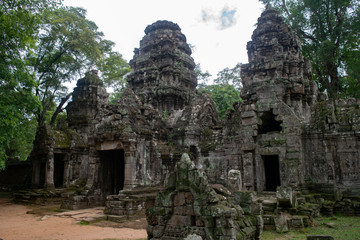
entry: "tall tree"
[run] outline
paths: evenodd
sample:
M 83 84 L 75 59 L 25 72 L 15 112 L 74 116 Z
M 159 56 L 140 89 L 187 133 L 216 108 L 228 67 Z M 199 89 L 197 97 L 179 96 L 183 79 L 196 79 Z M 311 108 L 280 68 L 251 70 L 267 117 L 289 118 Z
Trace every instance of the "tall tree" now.
M 266 4 L 270 4 L 281 13 L 281 14 L 292 27 L 295 32 L 301 39 L 303 43 L 303 50 L 304 56 L 311 60 L 315 78 L 318 82 L 321 90 L 327 91 L 330 97 L 337 99 L 339 95 L 347 97 L 348 94 L 353 95 L 351 88 L 360 86 L 360 73 L 357 60 L 360 56 L 360 0 L 259 0 Z M 356 91 L 360 91 L 359 87 Z
M 31 143 L 34 137 L 36 128 L 49 121 L 52 126 L 55 122 L 56 117 L 63 109 L 64 104 L 68 101 L 71 96 L 67 91 L 65 83 L 82 77 L 85 72 L 93 68 L 101 70 L 103 81 L 108 85 L 116 86 L 124 82 L 123 75 L 130 70 L 128 64 L 120 54 L 113 51 L 114 43 L 103 38 L 103 33 L 99 31 L 95 23 L 86 19 L 86 11 L 80 8 L 62 7 L 60 1 L 46 0 L 5 0 L 0 3 L 0 94 L 0 169 L 4 167 L 5 160 L 10 156 L 19 156 L 24 159 L 31 148 Z M 26 147 L 26 151 L 22 150 Z
M 71 95 L 67 93 L 67 89 L 64 83 L 78 79 L 87 71 L 96 68 L 102 70 L 105 81 L 108 85 L 114 85 L 114 82 L 122 82 L 122 77 L 129 69 L 127 62 L 123 60 L 121 55 L 112 51 L 114 43 L 103 38 L 103 33 L 99 30 L 95 23 L 86 18 L 86 10 L 81 8 L 63 7 L 49 12 L 43 15 L 37 51 L 30 58 L 36 77 L 37 86 L 36 93 L 41 102 L 41 108 L 38 109 L 37 118 L 39 126 L 44 123 L 47 112 L 54 107 L 54 102 L 59 103 L 51 119 L 51 125 L 55 122 L 57 114 L 61 112 L 62 108 Z
M 33 112 L 39 105 L 38 100 L 34 94 L 33 90 L 36 85 L 33 77 L 33 73 L 28 67 L 28 62 L 26 58 L 27 53 L 35 50 L 36 43 L 41 14 L 46 10 L 56 7 L 59 3 L 58 1 L 46 0 L 4 0 L 0 2 L 0 170 L 5 167 L 5 162 L 8 157 L 18 156 L 22 159 L 26 158 L 26 154 L 29 150 L 29 144 L 21 144 L 22 140 L 26 139 L 26 142 L 31 142 L 34 134 L 30 131 L 27 131 L 28 127 L 32 125 L 31 117 Z M 14 151 L 13 145 L 19 145 L 22 151 Z M 26 150 L 23 146 L 27 146 Z M 16 142 L 15 140 L 21 140 Z

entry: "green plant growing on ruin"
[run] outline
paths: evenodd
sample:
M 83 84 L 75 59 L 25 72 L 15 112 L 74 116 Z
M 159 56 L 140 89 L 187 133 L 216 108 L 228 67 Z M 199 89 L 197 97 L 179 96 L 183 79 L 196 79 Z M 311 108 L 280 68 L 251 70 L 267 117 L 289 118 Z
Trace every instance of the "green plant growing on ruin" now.
M 167 110 L 165 110 L 162 112 L 161 119 L 163 122 L 166 122 L 168 118 L 168 114 Z
M 199 144 L 199 146 L 201 150 L 203 153 L 207 153 L 210 151 L 215 150 L 216 145 L 213 141 L 213 133 L 212 129 L 206 128 L 208 129 L 204 129 L 201 135 L 201 140 Z

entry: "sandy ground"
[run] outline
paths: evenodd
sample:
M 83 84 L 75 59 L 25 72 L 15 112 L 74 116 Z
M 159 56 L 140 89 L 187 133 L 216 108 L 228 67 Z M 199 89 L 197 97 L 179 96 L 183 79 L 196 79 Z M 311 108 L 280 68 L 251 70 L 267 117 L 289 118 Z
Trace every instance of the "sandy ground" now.
M 113 227 L 103 227 L 88 225 L 79 225 L 74 219 L 58 217 L 53 215 L 45 218 L 41 216 L 32 214 L 27 214 L 27 212 L 32 210 L 30 207 L 16 204 L 10 203 L 9 199 L 0 198 L 0 239 L 5 240 L 29 240 L 33 239 L 40 240 L 89 240 L 118 239 L 146 239 L 147 235 L 145 229 L 137 229 Z

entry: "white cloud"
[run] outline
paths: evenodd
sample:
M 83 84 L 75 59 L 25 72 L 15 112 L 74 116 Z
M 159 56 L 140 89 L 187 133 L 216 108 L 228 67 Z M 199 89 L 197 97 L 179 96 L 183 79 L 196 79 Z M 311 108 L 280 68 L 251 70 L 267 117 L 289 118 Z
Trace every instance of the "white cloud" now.
M 211 9 L 202 9 L 201 13 L 202 17 L 201 18 L 204 23 L 214 23 L 218 29 L 222 30 L 231 27 L 235 25 L 238 17 L 236 13 L 237 13 L 237 9 L 236 8 L 232 8 L 232 9 L 228 6 L 224 6 L 222 9 L 215 12 Z
M 129 1 L 117 0 L 104 0 L 100 2 L 97 0 L 64 0 L 64 4 L 74 6 L 81 6 L 88 10 L 88 18 L 96 23 L 100 30 L 104 32 L 106 38 L 116 43 L 116 50 L 122 54 L 126 60 L 130 60 L 133 56 L 133 49 L 139 47 L 139 42 L 143 37 L 146 26 L 158 20 L 167 20 L 172 21 L 178 24 L 187 38 L 187 42 L 195 46 L 192 56 L 196 62 L 201 64 L 202 70 L 208 70 L 215 77 L 218 72 L 226 67 L 234 67 L 238 62 L 247 63 L 246 43 L 251 40 L 251 35 L 257 19 L 261 15 L 262 4 L 257 0 L 224 0 L 220 1 L 206 0 L 184 0 L 180 1 L 176 0 L 133 0 Z M 203 18 L 209 20 L 203 22 Z

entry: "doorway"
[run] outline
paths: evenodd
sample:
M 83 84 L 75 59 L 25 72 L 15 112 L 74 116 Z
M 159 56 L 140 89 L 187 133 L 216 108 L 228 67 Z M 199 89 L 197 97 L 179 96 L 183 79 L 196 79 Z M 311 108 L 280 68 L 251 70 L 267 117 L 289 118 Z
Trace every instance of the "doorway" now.
M 54 184 L 55 188 L 63 187 L 64 177 L 64 162 L 65 154 L 56 154 L 55 152 L 54 157 Z
M 276 191 L 276 187 L 281 185 L 280 178 L 279 163 L 279 159 L 278 155 L 266 155 L 262 156 L 264 166 L 265 174 L 265 191 Z
M 119 191 L 123 189 L 124 185 L 125 174 L 125 170 L 124 151 L 122 150 L 110 150 L 106 151 L 101 151 L 100 154 L 101 162 L 100 181 L 102 191 L 104 195 L 114 195 L 119 193 Z

